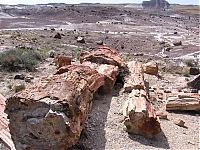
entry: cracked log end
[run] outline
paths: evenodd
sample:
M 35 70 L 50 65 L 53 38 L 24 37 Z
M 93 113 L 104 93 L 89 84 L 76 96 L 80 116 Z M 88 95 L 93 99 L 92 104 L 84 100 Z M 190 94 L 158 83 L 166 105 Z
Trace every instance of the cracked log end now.
M 9 98 L 6 102 L 6 111 L 10 120 L 9 128 L 15 145 L 16 149 L 23 150 L 27 149 L 34 150 L 42 150 L 46 149 L 53 150 L 57 149 L 61 150 L 73 145 L 78 141 L 89 111 L 92 98 L 92 94 L 88 87 L 89 86 L 86 80 L 81 78 L 79 74 L 75 72 L 69 72 L 59 75 L 54 75 L 44 79 L 39 83 Z
M 136 134 L 142 135 L 148 138 L 151 138 L 162 131 L 161 130 L 160 124 L 157 117 L 156 116 L 152 106 L 148 100 L 147 99 L 146 93 L 145 91 L 141 89 L 142 90 L 133 90 L 130 94 L 128 99 L 125 103 L 124 107 L 123 108 L 123 115 L 125 116 L 125 120 L 124 123 L 127 128 L 127 132 L 131 133 Z

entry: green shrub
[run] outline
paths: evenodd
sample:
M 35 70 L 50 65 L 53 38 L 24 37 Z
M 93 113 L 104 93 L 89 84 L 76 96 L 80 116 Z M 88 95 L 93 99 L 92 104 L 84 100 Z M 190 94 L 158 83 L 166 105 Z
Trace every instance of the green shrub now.
M 40 62 L 44 60 L 45 56 L 45 55 L 38 51 L 30 49 L 14 49 L 10 50 L 0 53 L 0 63 L 1 67 L 10 71 L 15 71 L 19 69 L 26 69 L 30 71 L 34 70 L 36 65 Z
M 197 61 L 193 59 L 187 59 L 186 61 L 185 59 L 185 64 L 189 67 L 197 67 L 198 65 L 198 61 Z

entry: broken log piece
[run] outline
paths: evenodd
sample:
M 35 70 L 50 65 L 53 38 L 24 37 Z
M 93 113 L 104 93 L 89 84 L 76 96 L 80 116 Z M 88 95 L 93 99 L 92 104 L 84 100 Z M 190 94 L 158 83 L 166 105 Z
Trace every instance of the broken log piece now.
M 54 62 L 58 68 L 60 68 L 64 66 L 71 65 L 71 60 L 73 59 L 69 57 L 64 55 L 58 55 L 54 58 Z
M 127 132 L 135 134 L 143 135 L 144 137 L 151 138 L 162 131 L 161 130 L 160 124 L 157 117 L 151 104 L 148 100 L 147 93 L 142 89 L 134 89 L 129 95 L 129 96 L 123 107 L 123 115 L 125 116 L 125 120 L 124 123 L 127 129 Z
M 82 130 L 88 114 L 93 96 L 93 94 L 89 87 L 91 87 L 97 81 L 89 82 L 85 77 L 84 73 L 79 73 L 75 71 L 70 71 L 60 74 L 52 75 L 47 78 L 43 78 L 40 82 L 35 84 L 7 99 L 6 104 L 6 112 L 10 120 L 9 128 L 11 132 L 12 138 L 17 149 L 23 150 L 27 149 L 34 150 L 42 150 L 46 149 L 53 150 L 59 149 L 60 150 L 64 150 L 70 146 L 76 144 L 79 139 Z M 93 75 L 92 73 L 88 73 L 88 76 Z M 94 81 L 96 78 L 91 77 Z
M 187 85 L 192 88 L 200 90 L 200 75 L 196 75 L 198 76 L 195 76 L 195 78 L 188 82 Z
M 166 105 L 166 110 L 172 110 L 187 111 L 191 110 L 198 111 L 200 110 L 200 95 L 198 94 L 181 94 L 183 95 L 178 95 L 178 97 L 169 97 Z
M 122 65 L 123 67 L 123 63 L 122 58 L 121 58 L 119 53 L 114 49 L 108 47 L 102 46 L 104 47 L 100 47 L 93 51 L 89 52 L 85 52 L 80 54 L 80 62 L 82 63 L 87 61 L 98 64 L 107 64 L 121 67 Z
M 7 115 L 8 114 L 4 113 L 5 108 L 5 104 L 6 98 L 2 95 L 0 93 L 0 137 L 3 142 L 6 146 L 7 147 L 11 150 L 15 150 L 15 147 L 13 142 L 11 138 L 9 127 L 8 128 L 9 120 L 7 119 Z
M 140 62 L 132 61 L 127 64 L 128 69 L 127 73 L 128 72 L 124 79 L 124 92 L 130 92 L 134 89 L 145 89 L 144 76 L 144 72 L 142 64 Z
M 101 92 L 105 94 L 111 92 L 111 91 L 113 88 L 117 78 L 117 76 L 119 73 L 119 68 L 120 67 L 106 64 L 97 64 L 89 62 L 83 62 L 83 64 L 81 65 L 88 66 L 89 66 L 97 70 L 98 72 L 99 73 L 105 76 L 105 83 L 100 89 Z
M 105 83 L 104 75 L 98 73 L 98 71 L 94 69 L 89 67 L 90 66 L 80 65 L 68 65 L 70 66 L 65 66 L 60 68 L 55 74 L 61 74 L 66 72 L 70 72 L 71 71 L 76 72 L 81 75 L 81 77 L 88 81 L 89 85 L 90 85 L 89 88 L 93 93 L 97 91 L 99 88 L 100 87 L 104 85 Z

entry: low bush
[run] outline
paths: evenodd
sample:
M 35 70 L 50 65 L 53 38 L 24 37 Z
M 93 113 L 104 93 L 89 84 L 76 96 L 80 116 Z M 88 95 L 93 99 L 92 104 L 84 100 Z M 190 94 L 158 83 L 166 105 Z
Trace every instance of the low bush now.
M 19 49 L 13 49 L 0 53 L 0 63 L 1 67 L 9 71 L 15 71 L 21 69 L 26 69 L 30 71 L 32 71 L 34 70 L 36 65 L 40 62 L 44 60 L 45 56 L 44 54 L 36 50 L 30 49 L 23 49 L 17 48 Z

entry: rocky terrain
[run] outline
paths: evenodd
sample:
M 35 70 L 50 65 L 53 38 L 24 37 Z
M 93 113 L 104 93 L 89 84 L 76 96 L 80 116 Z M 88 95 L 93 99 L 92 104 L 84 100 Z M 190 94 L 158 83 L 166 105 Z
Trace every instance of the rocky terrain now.
M 144 137 L 140 135 L 128 134 L 124 123 L 123 108 L 125 101 L 129 98 L 129 93 L 124 92 L 124 81 L 121 81 L 122 77 L 117 77 L 115 84 L 110 93 L 104 93 L 94 94 L 92 107 L 78 143 L 67 149 L 107 149 L 105 150 L 117 149 L 195 149 L 200 148 L 199 129 L 200 124 L 198 103 L 200 99 L 198 95 L 199 90 L 199 64 L 200 60 L 199 29 L 199 6 L 191 6 L 171 5 L 167 10 L 143 9 L 141 5 L 129 4 L 114 5 L 94 4 L 81 4 L 77 5 L 55 4 L 49 4 L 47 5 L 20 5 L 14 6 L 4 5 L 0 5 L 0 63 L 1 67 L 0 74 L 0 93 L 7 98 L 11 97 L 16 93 L 33 85 L 38 83 L 41 79 L 55 73 L 59 64 L 59 59 L 55 60 L 57 55 L 65 55 L 72 60 L 72 64 L 78 64 L 83 52 L 90 52 L 103 45 L 116 49 L 125 63 L 136 61 L 146 66 L 144 77 L 149 99 L 160 119 L 160 124 L 162 132 L 150 139 Z M 194 100 L 191 107 L 184 108 L 176 105 L 177 111 L 169 110 L 171 106 L 166 104 L 170 102 L 181 100 L 187 100 L 188 96 Z M 2 142 L 0 149 L 8 149 Z M 194 107 L 197 100 L 197 109 Z M 189 82 L 196 78 L 195 82 Z M 164 115 L 166 119 L 161 119 Z M 186 124 L 181 124 L 181 120 Z M 185 108 L 187 111 L 180 110 Z M 16 52 L 10 52 L 12 50 Z

